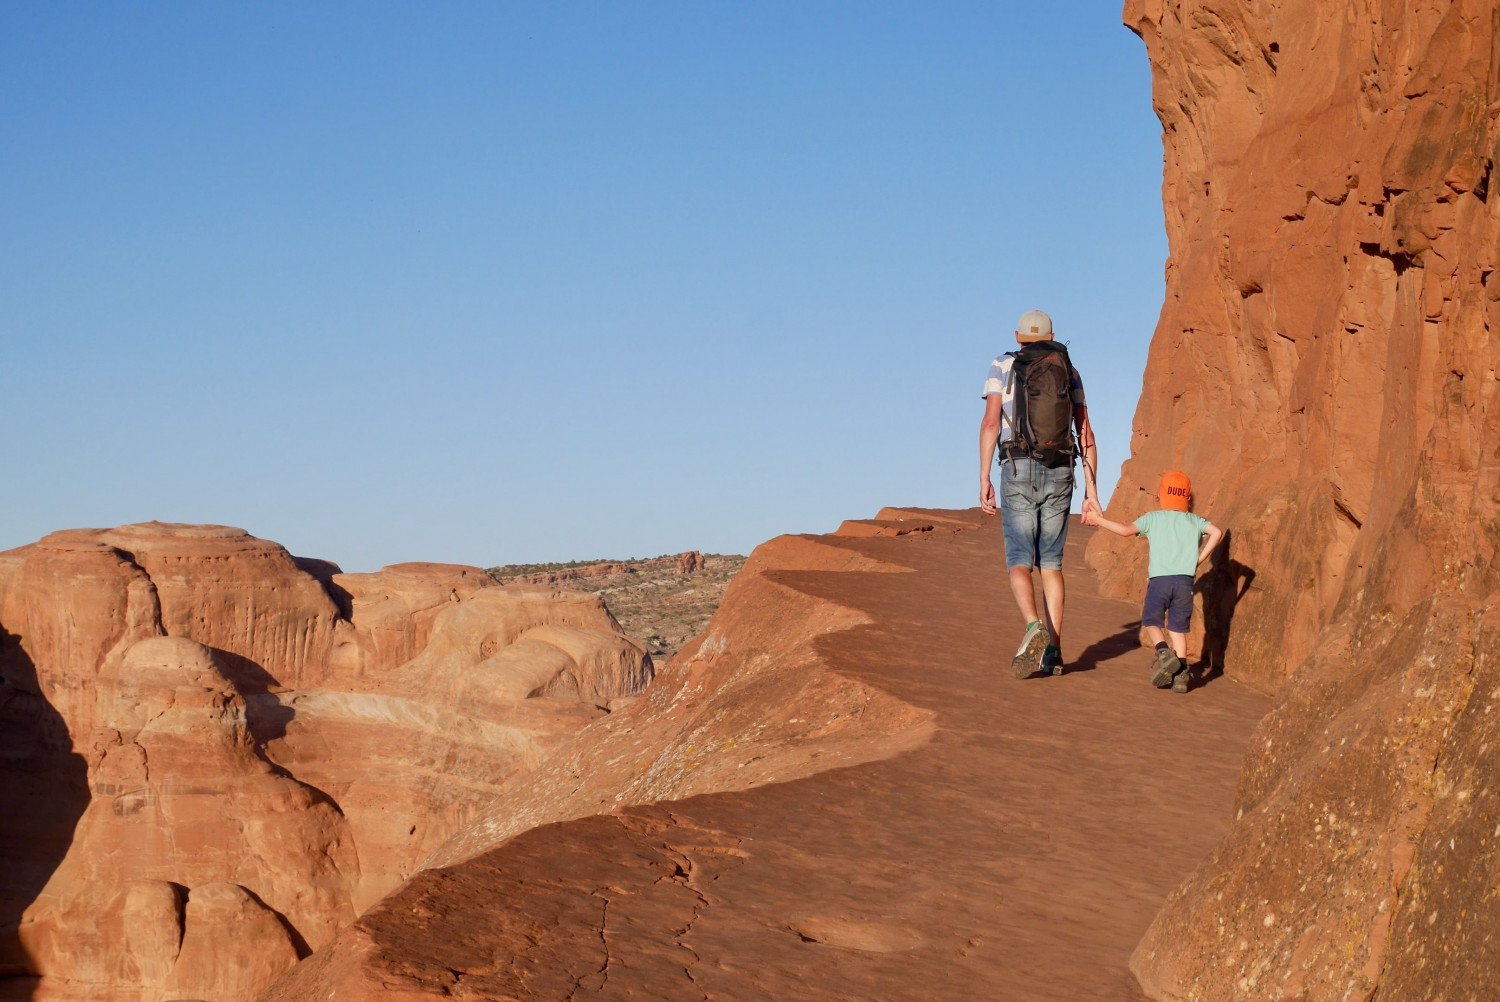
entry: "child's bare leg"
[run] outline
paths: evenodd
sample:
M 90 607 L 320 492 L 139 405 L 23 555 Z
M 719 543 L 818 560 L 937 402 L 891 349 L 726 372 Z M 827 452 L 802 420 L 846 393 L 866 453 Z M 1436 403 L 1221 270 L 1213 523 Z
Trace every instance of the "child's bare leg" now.
M 1179 693 L 1187 693 L 1191 686 L 1191 675 L 1187 660 L 1187 637 L 1185 632 L 1177 632 L 1168 628 L 1168 633 L 1173 651 L 1180 666 L 1180 670 L 1175 675 L 1171 686 L 1173 691 Z
M 1154 672 L 1151 678 L 1151 684 L 1158 689 L 1168 688 L 1179 670 L 1173 663 L 1169 653 L 1162 627 L 1148 624 L 1145 628 L 1147 635 L 1155 649 L 1153 655 Z
M 1170 645 L 1173 651 L 1181 662 L 1186 664 L 1187 660 L 1187 635 L 1184 633 L 1178 633 L 1168 630 L 1168 636 L 1170 639 Z

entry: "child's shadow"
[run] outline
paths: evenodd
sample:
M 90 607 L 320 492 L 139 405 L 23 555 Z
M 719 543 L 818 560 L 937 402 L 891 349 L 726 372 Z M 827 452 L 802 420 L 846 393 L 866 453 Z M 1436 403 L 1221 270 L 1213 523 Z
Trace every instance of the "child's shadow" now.
M 1200 661 L 1200 683 L 1222 676 L 1224 672 L 1224 662 L 1236 607 L 1248 591 L 1255 576 L 1255 570 L 1231 558 L 1231 530 L 1225 530 L 1221 544 L 1211 554 L 1211 568 L 1195 582 L 1195 589 L 1202 597 L 1204 636 Z

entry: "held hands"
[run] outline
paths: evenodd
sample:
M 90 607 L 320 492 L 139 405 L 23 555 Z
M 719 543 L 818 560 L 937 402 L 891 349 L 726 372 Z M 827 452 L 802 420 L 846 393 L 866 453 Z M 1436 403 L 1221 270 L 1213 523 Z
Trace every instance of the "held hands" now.
M 1099 525 L 1103 513 L 1094 495 L 1087 495 L 1084 501 L 1081 514 L 1081 519 L 1084 525 L 1093 526 Z
M 997 511 L 994 487 L 991 481 L 986 477 L 981 477 L 979 498 L 981 511 L 987 515 L 993 515 Z M 1103 514 L 1096 497 L 1092 495 L 1086 495 L 1083 505 L 1081 517 L 1083 524 L 1091 526 L 1099 525 Z

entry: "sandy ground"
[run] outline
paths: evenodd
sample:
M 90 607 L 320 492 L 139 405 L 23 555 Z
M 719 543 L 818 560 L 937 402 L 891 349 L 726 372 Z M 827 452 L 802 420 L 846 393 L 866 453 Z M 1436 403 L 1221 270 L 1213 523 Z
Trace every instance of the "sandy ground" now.
M 1014 680 L 1008 667 L 1021 627 L 1004 585 L 999 524 L 987 519 L 978 530 L 900 538 L 834 539 L 832 543 L 909 566 L 915 574 L 780 572 L 782 583 L 868 611 L 874 623 L 819 641 L 832 666 L 937 714 L 935 739 L 913 753 L 740 793 L 711 795 L 535 829 L 465 865 L 423 929 L 423 964 L 400 962 L 404 945 L 374 936 L 393 980 L 427 998 L 426 971 L 443 971 L 443 995 L 460 998 L 1020 1000 L 1137 998 L 1126 960 L 1163 899 L 1201 860 L 1229 824 L 1238 768 L 1254 723 L 1269 707 L 1264 697 L 1221 678 L 1183 695 L 1152 689 L 1148 654 L 1135 645 L 1137 608 L 1099 597 L 1080 556 L 1088 531 L 1076 524 L 1068 542 L 1070 671 L 1061 677 Z

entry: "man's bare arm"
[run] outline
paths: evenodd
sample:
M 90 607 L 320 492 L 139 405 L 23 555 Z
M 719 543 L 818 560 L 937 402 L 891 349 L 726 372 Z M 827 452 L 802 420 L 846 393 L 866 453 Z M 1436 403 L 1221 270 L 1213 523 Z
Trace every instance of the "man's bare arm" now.
M 1099 509 L 1097 485 L 1097 448 L 1086 405 L 1074 408 L 1074 415 L 1078 440 L 1083 461 L 1085 493 L 1084 508 L 1092 507 Z
M 991 472 L 1000 428 L 1002 399 L 998 394 L 985 397 L 985 412 L 981 422 L 979 437 L 980 467 L 980 503 L 982 511 L 986 514 L 994 514 L 996 510 L 994 489 L 991 480 Z

